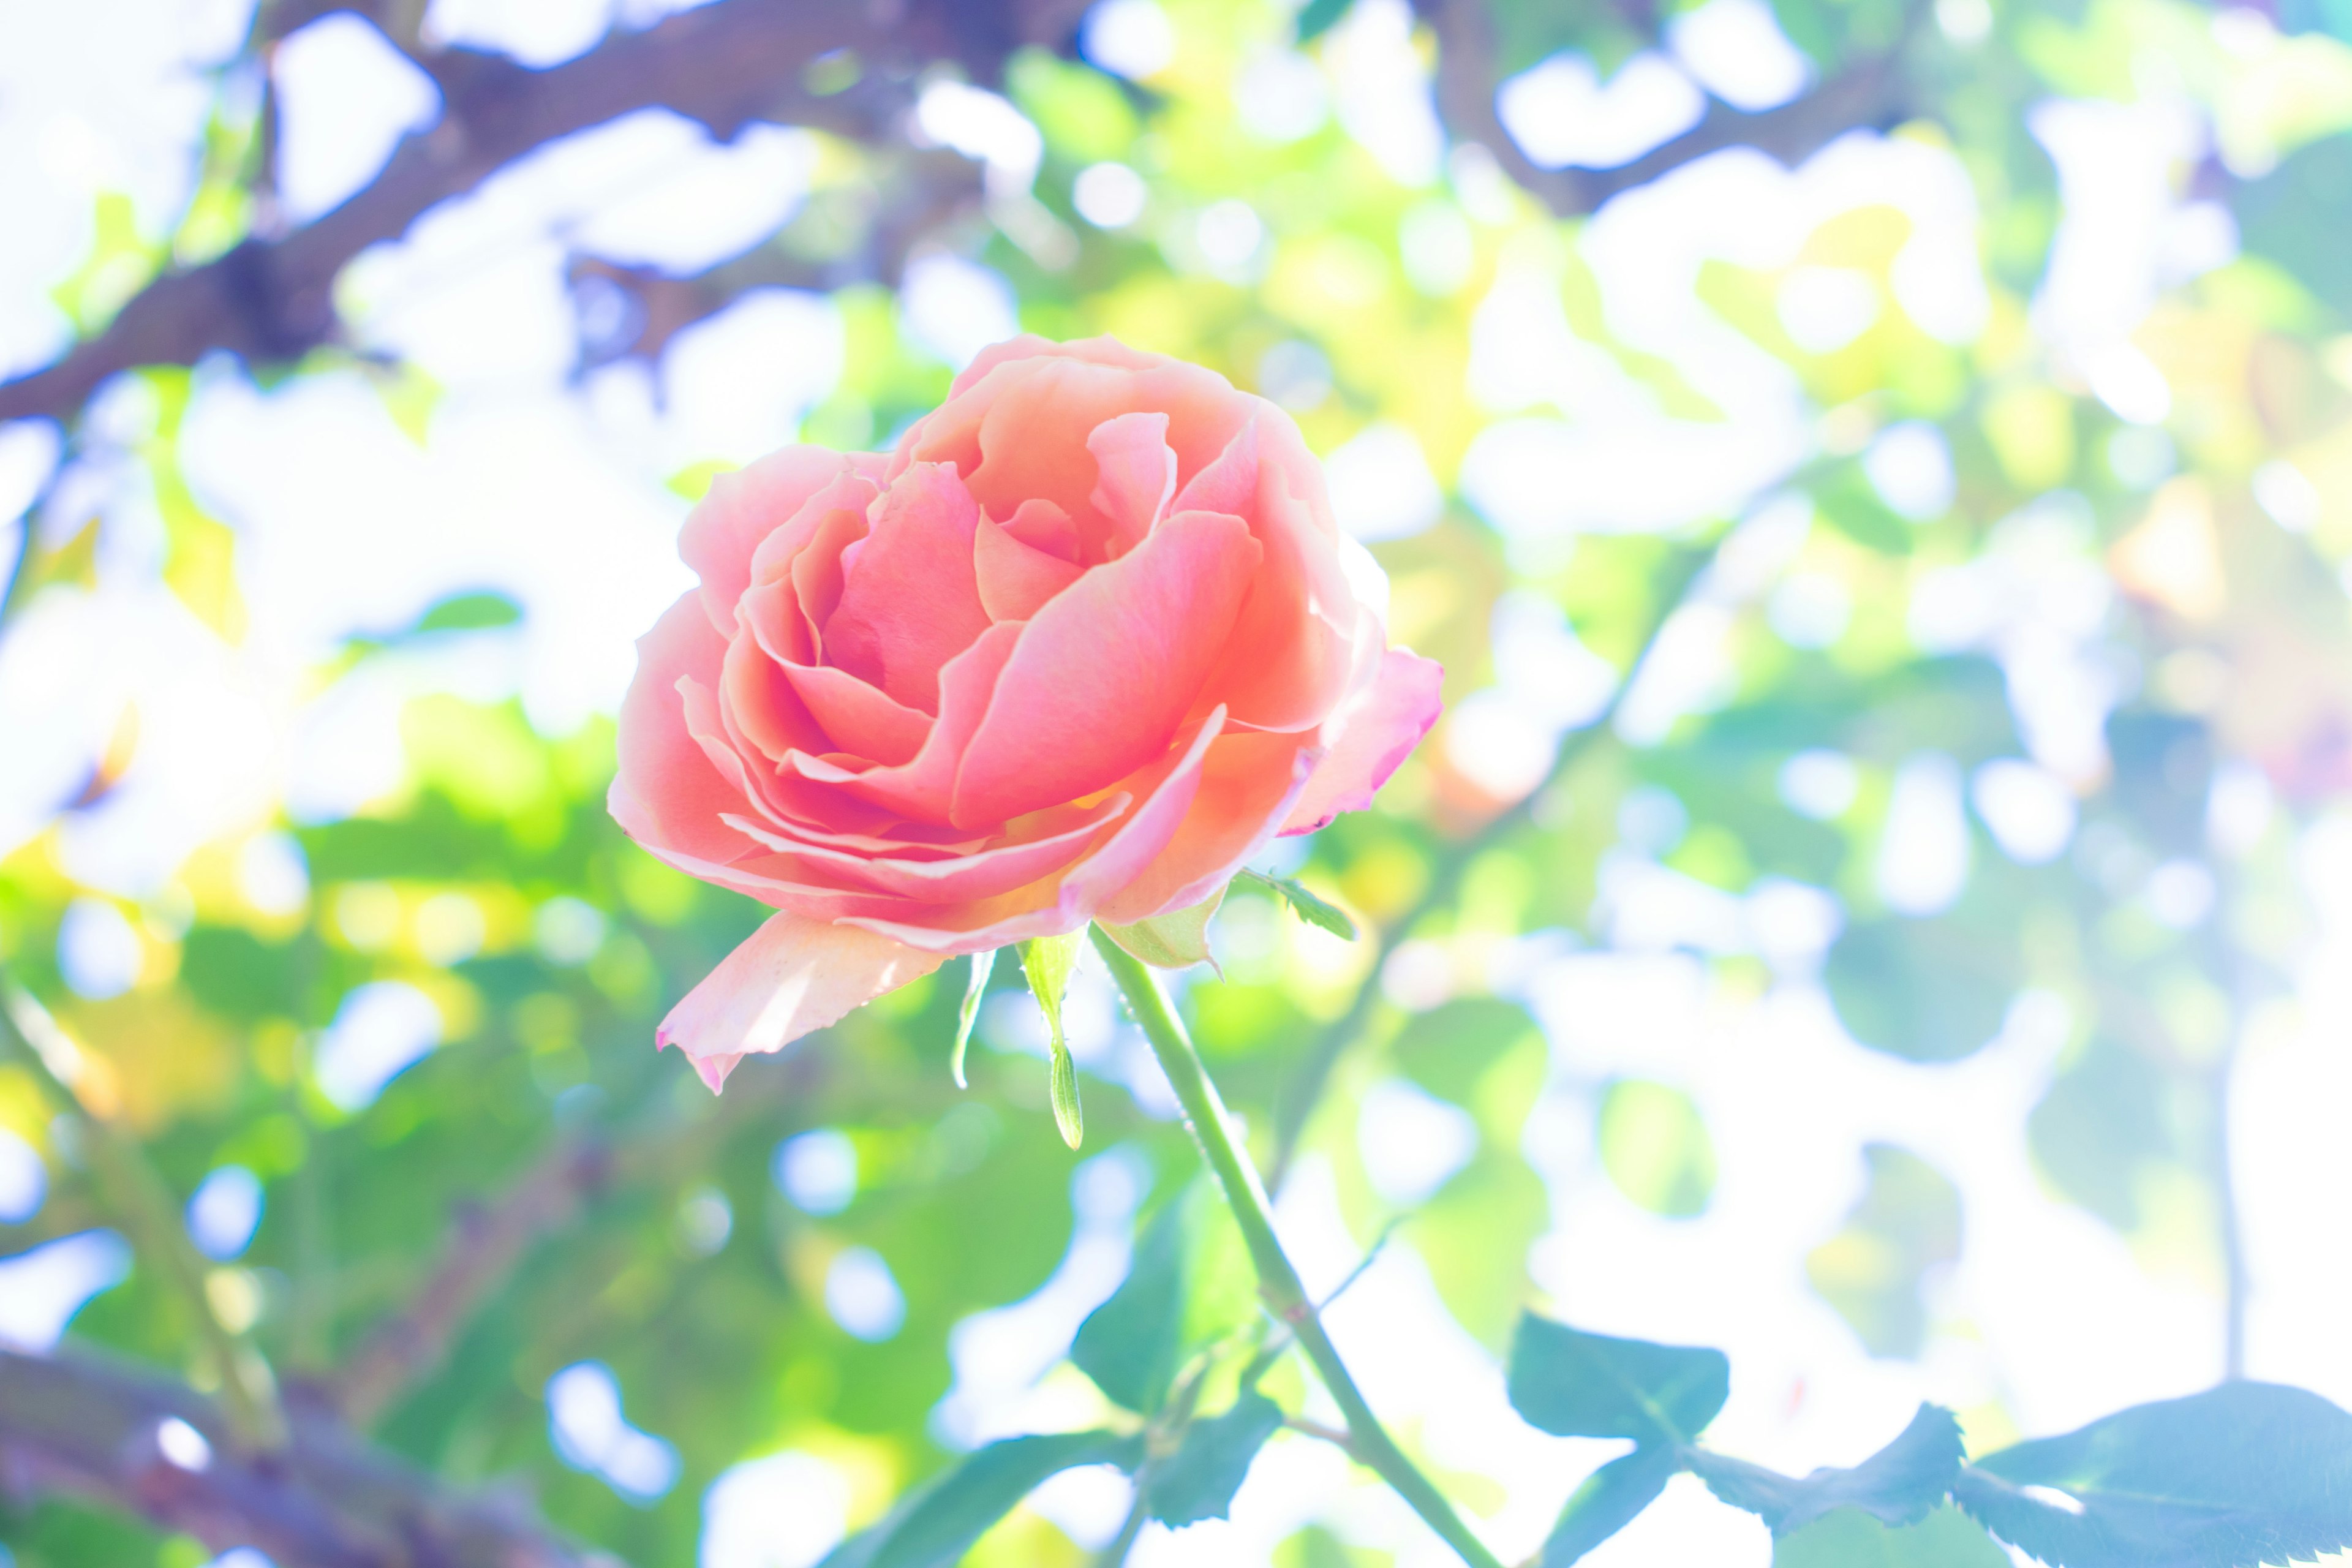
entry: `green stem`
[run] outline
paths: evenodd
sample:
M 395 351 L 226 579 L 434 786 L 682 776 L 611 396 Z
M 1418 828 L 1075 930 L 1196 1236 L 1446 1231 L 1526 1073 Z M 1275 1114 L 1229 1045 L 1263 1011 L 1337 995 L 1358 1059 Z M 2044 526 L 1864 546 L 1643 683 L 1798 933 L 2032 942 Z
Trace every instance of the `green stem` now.
M 1328 1338 L 1303 1284 L 1274 1230 L 1267 1196 L 1255 1170 L 1234 1141 L 1225 1109 L 1195 1049 L 1149 969 L 1096 927 L 1092 940 L 1143 1030 L 1185 1111 L 1191 1130 L 1215 1175 L 1249 1249 L 1262 1295 L 1275 1316 L 1292 1329 L 1346 1419 L 1350 1452 L 1376 1472 L 1473 1568 L 1501 1568 L 1499 1562 L 1473 1533 L 1444 1496 L 1399 1447 L 1372 1413 Z
M 130 1237 L 134 1255 L 154 1269 L 191 1312 L 205 1355 L 218 1379 L 224 1407 L 236 1436 L 250 1450 L 266 1451 L 283 1446 L 287 1430 L 268 1367 L 247 1340 L 228 1331 L 212 1307 L 205 1284 L 210 1266 L 190 1241 L 172 1191 L 131 1135 L 85 1101 L 73 1087 L 78 1050 L 32 999 L 0 972 L 0 1018 L 23 1063 L 75 1129 L 106 1202 Z

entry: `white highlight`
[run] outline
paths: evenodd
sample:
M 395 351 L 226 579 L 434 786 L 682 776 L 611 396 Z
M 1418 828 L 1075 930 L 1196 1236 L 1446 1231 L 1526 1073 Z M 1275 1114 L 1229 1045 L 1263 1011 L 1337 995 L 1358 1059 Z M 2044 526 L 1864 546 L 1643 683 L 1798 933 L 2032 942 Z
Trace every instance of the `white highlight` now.
M 401 980 L 362 984 L 345 995 L 332 1022 L 320 1036 L 313 1061 L 314 1077 L 321 1094 L 344 1112 L 355 1112 L 370 1105 L 394 1077 L 431 1052 L 441 1042 L 446 1026 L 439 1010 L 423 992 Z
M 1890 909 L 1916 917 L 1941 911 L 1958 899 L 1965 885 L 1969 865 L 1969 835 L 1961 805 L 1960 772 L 1952 759 L 1940 753 L 1922 752 L 1906 759 L 1897 770 L 1883 831 L 1875 873 L 1876 889 Z
M 1603 85 L 1590 59 L 1579 54 L 1558 54 L 1502 84 L 1496 92 L 1496 110 L 1513 139 L 1534 164 L 1549 170 L 1574 165 L 1602 169 L 1622 166 L 1696 124 L 1704 111 L 1704 98 L 1686 74 L 1669 58 L 1646 49 L 1633 56 Z
M 1400 425 L 1376 422 L 1328 455 L 1324 463 L 1333 510 L 1342 528 L 1359 540 L 1375 541 L 1407 537 L 1436 523 L 1444 509 L 1444 497 L 1413 434 Z

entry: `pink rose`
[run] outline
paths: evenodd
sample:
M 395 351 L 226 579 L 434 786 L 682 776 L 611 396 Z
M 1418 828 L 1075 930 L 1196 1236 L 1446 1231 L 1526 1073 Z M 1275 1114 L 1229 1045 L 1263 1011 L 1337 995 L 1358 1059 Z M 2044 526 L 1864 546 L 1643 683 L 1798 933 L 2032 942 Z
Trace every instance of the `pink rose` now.
M 790 447 L 717 482 L 683 527 L 680 553 L 700 578 L 639 643 L 640 667 L 623 710 L 610 811 L 633 839 L 670 865 L 778 910 L 668 1014 L 656 1043 L 681 1047 L 714 1090 L 745 1053 L 772 1051 L 958 954 L 1184 910 L 1209 899 L 1275 835 L 1308 832 L 1367 803 L 1439 713 L 1439 667 L 1387 643 L 1383 620 L 1350 581 L 1319 468 L 1286 414 L 1203 369 L 1099 338 L 1064 345 L 1027 336 L 984 351 L 889 457 Z

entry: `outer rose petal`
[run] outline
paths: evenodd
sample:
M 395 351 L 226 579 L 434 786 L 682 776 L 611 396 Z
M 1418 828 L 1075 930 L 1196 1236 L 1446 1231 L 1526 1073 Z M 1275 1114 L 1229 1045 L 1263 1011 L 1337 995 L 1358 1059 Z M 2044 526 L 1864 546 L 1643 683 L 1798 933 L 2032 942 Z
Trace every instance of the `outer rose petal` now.
M 714 765 L 688 730 L 677 683 L 685 677 L 709 685 L 718 680 L 727 645 L 711 625 L 702 599 L 693 590 L 681 596 L 638 642 L 639 668 L 621 710 L 620 726 L 628 742 L 619 748 L 617 772 L 608 795 L 608 807 L 625 832 L 642 845 L 679 849 L 698 858 L 726 862 L 744 852 L 748 842 L 719 821 L 720 812 L 746 812 L 752 804 Z
M 1441 711 L 1442 667 L 1402 647 L 1387 650 L 1371 682 L 1348 700 L 1323 728 L 1330 748 L 1282 826 L 1285 836 L 1309 832 L 1321 827 L 1340 813 L 1362 809 L 1434 723 Z
M 779 911 L 730 954 L 667 1015 L 656 1033 L 656 1047 L 679 1046 L 714 1093 L 744 1054 L 775 1052 L 803 1035 L 835 1022 L 855 1008 L 936 968 L 942 960 L 864 930 Z
M 969 952 L 1046 935 L 1064 934 L 1082 928 L 1102 904 L 1137 877 L 1165 848 L 1179 831 L 1200 788 L 1209 751 L 1223 732 L 1225 714 L 1218 708 L 1204 717 L 1190 738 L 1179 737 L 1181 749 L 1126 783 L 1146 797 L 1107 839 L 1063 877 L 1057 887 L 1038 886 L 953 910 L 845 913 L 844 920 L 942 955 Z M 919 911 L 928 917 L 917 924 L 905 918 Z
M 1214 460 L 1189 480 L 1173 501 L 1176 511 L 1210 510 L 1246 518 L 1265 555 L 1209 690 L 1211 699 L 1227 703 L 1236 722 L 1265 729 L 1296 731 L 1321 724 L 1349 689 L 1354 650 L 1351 632 L 1356 595 L 1339 554 L 1339 536 L 1328 517 L 1320 475 L 1287 420 L 1255 414 Z
M 1127 924 L 1195 905 L 1224 885 L 1239 868 L 1276 835 L 1276 825 L 1299 794 L 1315 763 L 1318 749 L 1313 735 L 1244 731 L 1223 735 L 1206 752 L 1195 796 L 1176 834 L 1150 865 L 1135 870 L 1094 912 L 1109 923 Z
M 791 447 L 764 458 L 742 469 L 715 478 L 706 499 L 692 510 L 681 531 L 678 552 L 701 580 L 702 603 L 712 623 L 724 635 L 735 630 L 734 605 L 751 580 L 752 556 L 767 536 L 792 520 L 813 496 L 852 468 L 852 459 L 838 452 L 814 447 Z

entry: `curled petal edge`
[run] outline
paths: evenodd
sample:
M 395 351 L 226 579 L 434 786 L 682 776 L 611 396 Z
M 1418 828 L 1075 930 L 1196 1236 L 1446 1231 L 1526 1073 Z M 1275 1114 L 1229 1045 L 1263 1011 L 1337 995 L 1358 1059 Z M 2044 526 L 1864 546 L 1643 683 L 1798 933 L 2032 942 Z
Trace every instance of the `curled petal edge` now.
M 775 1052 L 815 1029 L 833 1024 L 858 1006 L 933 970 L 943 960 L 869 931 L 778 911 L 736 948 L 669 1012 L 656 1034 L 656 1048 L 678 1047 L 714 1094 L 745 1055 Z
M 1282 836 L 1314 832 L 1342 813 L 1362 809 L 1435 722 L 1442 710 L 1442 667 L 1404 648 L 1391 648 L 1382 656 L 1375 677 L 1327 721 L 1324 731 L 1329 748 L 1283 822 Z

